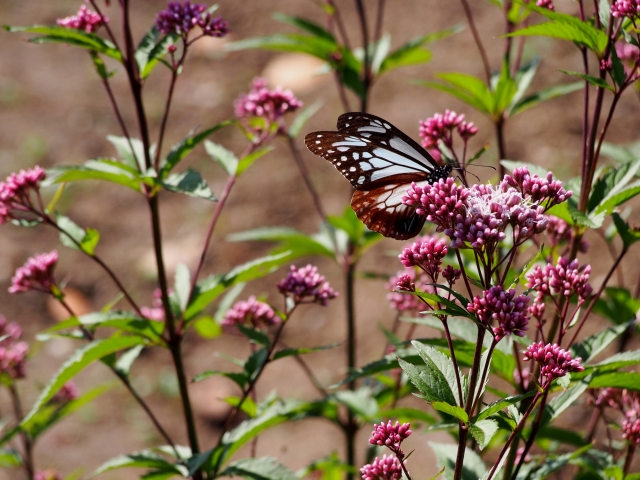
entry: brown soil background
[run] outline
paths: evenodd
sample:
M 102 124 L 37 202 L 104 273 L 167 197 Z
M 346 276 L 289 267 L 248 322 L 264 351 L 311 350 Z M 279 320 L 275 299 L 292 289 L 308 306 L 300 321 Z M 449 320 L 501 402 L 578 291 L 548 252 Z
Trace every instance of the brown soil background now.
M 26 167 L 78 164 L 92 157 L 116 155 L 105 136 L 121 134 L 88 56 L 81 50 L 60 45 L 30 45 L 24 35 L 3 33 L 0 54 L 0 175 Z M 205 128 L 233 115 L 233 101 L 258 74 L 289 87 L 308 105 L 320 98 L 325 105 L 306 127 L 304 132 L 331 128 L 342 111 L 330 76 L 311 77 L 317 65 L 299 57 L 264 51 L 247 51 L 225 54 L 220 39 L 196 44 L 177 87 L 165 147 L 173 144 L 195 127 Z M 260 161 L 238 182 L 217 227 L 204 274 L 226 272 L 235 265 L 266 254 L 269 245 L 225 242 L 228 234 L 262 226 L 289 226 L 309 233 L 317 230 L 318 218 L 294 162 L 283 145 L 276 141 L 276 149 Z M 63 473 L 90 472 L 108 458 L 161 443 L 144 414 L 104 366 L 97 364 L 77 376 L 77 383 L 82 390 L 111 380 L 115 387 L 96 402 L 56 426 L 39 440 L 35 452 L 38 469 L 56 467 Z M 154 275 L 148 215 L 143 200 L 127 190 L 95 182 L 74 184 L 68 187 L 60 208 L 81 225 L 97 228 L 102 237 L 98 250 L 142 304 L 150 304 Z M 57 248 L 61 258 L 56 274 L 96 310 L 111 300 L 116 290 L 96 266 L 76 252 L 60 246 L 54 233 L 46 228 L 21 229 L 8 225 L 0 229 L 0 313 L 24 326 L 28 340 L 55 322 L 54 312 L 38 294 L 8 295 L 7 290 L 13 271 L 33 253 Z M 483 117 L 449 96 L 408 84 L 410 79 L 431 79 L 436 72 L 457 71 L 482 76 L 481 64 L 468 28 L 461 33 L 432 45 L 433 61 L 385 76 L 373 88 L 370 112 L 383 116 L 415 138 L 418 120 L 448 108 L 464 113 L 481 128 L 471 150 L 494 140 L 492 129 Z M 543 165 L 564 180 L 579 172 L 581 105 L 580 92 L 548 102 L 509 121 L 507 132 L 508 157 Z M 258 455 L 274 455 L 295 470 L 335 450 L 343 452 L 341 432 L 321 420 L 313 420 L 276 427 L 259 438 Z M 166 257 L 171 276 L 178 262 L 195 265 L 213 204 L 177 195 L 162 195 L 162 216 Z M 178 443 L 187 444 L 169 354 L 157 348 L 138 359 L 133 370 L 137 386 Z M 384 31 L 391 33 L 393 48 L 413 37 L 465 21 L 459 1 L 394 0 L 388 2 Z M 323 24 L 321 13 L 310 1 L 233 2 L 221 0 L 219 12 L 234 30 L 228 41 L 293 29 L 271 19 L 272 11 L 307 17 Z M 379 358 L 386 342 L 377 325 L 391 326 L 394 314 L 386 304 L 384 282 L 361 279 L 357 284 L 358 363 L 362 365 Z M 345 341 L 343 298 L 327 308 L 315 307 L 300 311 L 286 329 L 284 340 L 290 346 L 312 346 Z M 578 50 L 569 43 L 537 38 L 527 40 L 526 57 L 539 56 L 542 61 L 533 89 L 571 80 L 557 69 L 581 70 Z M 191 386 L 202 449 L 210 448 L 219 436 L 220 397 L 237 393 L 231 384 L 213 379 Z M 219 353 L 243 357 L 249 352 L 245 340 L 227 335 L 208 342 L 191 333 L 184 347 L 189 378 L 206 369 L 229 368 Z M 74 347 L 73 342 L 60 339 L 43 344 L 33 340 L 27 380 L 21 383 L 22 396 L 27 407 Z M 7 0 L 0 2 L 0 23 L 9 25 L 48 24 L 76 12 L 80 1 L 60 0 L 54 2 Z M 270 366 L 258 386 L 259 397 L 276 390 L 280 396 L 313 399 L 316 392 L 293 360 L 287 359 Z M 327 163 L 305 151 L 305 159 L 328 212 L 337 215 L 348 205 L 349 185 Z M 494 67 L 502 54 L 503 17 L 489 2 L 475 1 L 471 4 Z M 409 450 L 416 449 L 409 466 L 417 478 L 428 478 L 437 472 L 427 441 L 452 442 L 448 434 L 418 432 L 407 441 Z M 620 143 L 636 140 L 640 111 L 636 97 L 630 91 L 623 99 L 614 118 L 609 141 Z M 307 357 L 321 381 L 328 386 L 344 376 L 343 347 Z M 400 267 L 394 257 L 402 244 L 387 239 L 366 255 L 359 269 L 391 274 Z M 168 82 L 167 71 L 159 66 L 144 91 L 147 109 L 157 132 Z M 184 163 L 201 170 L 214 192 L 219 194 L 226 179 L 200 147 Z M 136 34 L 141 35 L 166 3 L 156 1 L 132 2 Z M 283 270 L 247 286 L 242 295 L 267 294 L 272 302 L 279 301 L 274 285 L 283 275 Z M 123 72 L 111 80 L 131 130 L 136 131 Z M 313 259 L 338 291 L 344 289 L 339 269 L 328 261 Z M 239 153 L 244 146 L 238 134 L 228 129 L 211 138 Z M 353 43 L 360 41 L 352 2 L 340 1 Z M 611 262 L 606 254 L 595 256 L 592 284 L 597 287 Z M 633 289 L 638 264 L 634 255 L 621 268 Z M 584 425 L 584 411 L 576 408 L 564 414 L 567 424 Z M 123 470 L 103 474 L 104 479 L 136 479 L 139 471 Z M 362 429 L 358 446 L 362 460 L 370 429 Z M 591 235 L 592 254 L 606 248 L 596 235 Z M 21 478 L 22 473 L 0 470 L 0 480 Z M 1 413 L 9 416 L 9 405 L 4 391 L 0 393 Z M 491 146 L 484 163 L 493 163 L 497 151 Z M 117 8 L 106 9 L 117 26 Z M 575 5 L 558 1 L 561 12 Z M 599 328 L 594 320 L 590 332 Z

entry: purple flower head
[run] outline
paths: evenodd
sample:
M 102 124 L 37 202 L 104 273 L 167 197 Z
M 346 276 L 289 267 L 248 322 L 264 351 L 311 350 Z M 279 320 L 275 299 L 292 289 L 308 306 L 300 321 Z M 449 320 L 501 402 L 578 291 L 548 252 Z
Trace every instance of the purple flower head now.
M 264 329 L 272 325 L 280 323 L 281 319 L 277 316 L 272 308 L 267 304 L 257 300 L 255 296 L 251 296 L 247 301 L 242 301 L 238 302 L 231 308 L 227 311 L 221 323 L 224 326 L 230 327 L 238 325 L 250 326 L 256 329 Z
M 46 173 L 41 167 L 37 166 L 31 169 L 22 170 L 18 173 L 13 173 L 6 178 L 5 182 L 0 183 L 0 224 L 5 223 L 15 218 L 16 211 L 22 212 L 31 210 L 33 206 L 30 196 L 32 192 L 38 192 L 41 181 L 46 178 Z
M 388 448 L 400 459 L 404 458 L 404 454 L 401 448 L 401 444 L 407 437 L 411 435 L 410 424 L 406 423 L 401 424 L 397 421 L 393 425 L 389 419 L 387 425 L 383 422 L 380 424 L 374 424 L 374 429 L 372 433 L 372 438 L 370 438 L 369 443 L 373 445 L 385 446 Z
M 450 265 L 449 265 L 443 270 L 442 275 L 447 281 L 449 285 L 450 286 L 454 285 L 457 280 L 461 277 L 461 270 L 457 269 Z
M 79 397 L 80 392 L 77 386 L 72 381 L 68 381 L 70 382 L 65 383 L 61 389 L 52 397 L 50 401 L 54 403 L 64 404 Z
M 496 341 L 501 340 L 504 336 L 513 334 L 520 337 L 524 336 L 527 329 L 529 318 L 527 313 L 528 297 L 524 295 L 517 295 L 515 290 L 504 291 L 503 287 L 499 286 L 495 286 L 483 292 L 483 297 L 476 296 L 473 300 L 467 307 L 470 312 L 475 314 L 480 322 L 489 327 L 495 322 L 497 326 L 493 327 L 493 331 Z
M 84 5 L 81 5 L 79 10 L 76 15 L 60 19 L 55 22 L 59 25 L 68 28 L 85 31 L 87 33 L 93 33 L 101 26 L 108 21 L 108 17 L 102 17 L 97 13 L 90 10 Z
M 204 4 L 191 4 L 189 0 L 184 0 L 184 2 L 177 1 L 171 2 L 167 5 L 166 9 L 157 14 L 155 22 L 157 29 L 164 34 L 176 34 L 186 38 L 191 30 L 197 26 L 201 28 L 203 36 L 224 37 L 229 33 L 228 23 L 222 17 L 212 18 Z
M 447 146 L 451 146 L 452 142 L 452 130 L 462 124 L 464 119 L 464 114 L 458 115 L 455 111 L 446 110 L 444 114 L 437 112 L 434 116 L 419 122 L 419 134 L 422 139 L 422 146 L 425 148 L 437 147 L 440 140 Z M 466 126 L 464 130 L 465 134 L 469 133 Z M 473 130 L 473 124 L 468 124 Z
M 414 295 L 406 294 L 393 291 L 394 290 L 400 290 L 408 292 L 416 292 L 415 282 L 425 280 L 426 278 L 418 279 L 414 268 L 405 268 L 392 277 L 386 287 L 390 292 L 386 295 L 392 309 L 399 311 L 409 311 L 416 312 L 420 310 L 423 305 L 419 298 Z
M 255 117 L 261 117 L 270 123 L 274 122 L 285 114 L 294 111 L 303 105 L 301 101 L 297 99 L 291 90 L 283 89 L 279 86 L 272 90 L 268 90 L 266 80 L 259 78 L 255 78 L 252 83 L 252 87 L 249 93 L 241 95 L 234 103 L 235 111 L 235 115 L 240 118 Z
M 328 306 L 328 301 L 337 297 L 338 293 L 333 290 L 327 281 L 325 283 L 325 277 L 319 274 L 317 267 L 313 266 L 309 264 L 305 267 L 298 268 L 292 265 L 288 274 L 277 286 L 278 289 L 283 295 L 292 297 L 295 303 L 318 303 L 324 306 Z
M 581 361 L 580 357 L 573 359 L 570 353 L 561 348 L 556 344 L 544 344 L 542 341 L 537 343 L 532 343 L 525 351 L 523 357 L 524 361 L 535 360 L 540 366 L 540 374 L 550 382 L 557 378 L 563 377 L 569 372 L 579 372 L 585 369 L 580 365 Z
M 531 175 L 527 167 L 515 168 L 512 175 L 505 175 L 504 182 L 520 191 L 524 198 L 539 205 L 544 205 L 545 211 L 552 206 L 564 202 L 573 195 L 573 192 L 565 190 L 562 186 L 562 182 L 558 180 L 553 180 L 553 176 L 550 171 L 545 178 L 541 178 L 536 175 Z
M 360 470 L 363 480 L 401 480 L 403 471 L 399 461 L 395 456 L 385 454 L 381 459 L 377 457 L 374 460 L 372 464 L 364 465 Z
M 640 445 L 640 418 L 635 418 L 633 419 L 627 419 L 623 420 L 622 425 L 622 437 L 628 441 L 634 448 Z
M 19 340 L 22 335 L 23 331 L 21 326 L 15 322 L 8 323 L 6 319 L 3 315 L 0 315 L 0 337 L 7 337 L 0 341 L 0 346 L 6 346 L 14 343 Z
M 543 267 L 539 265 L 535 266 L 532 273 L 527 275 L 527 287 L 537 291 L 537 298 L 542 300 L 547 296 L 555 294 L 560 294 L 566 297 L 577 294 L 581 303 L 591 296 L 592 292 L 592 288 L 588 282 L 591 269 L 590 265 L 580 267 L 577 259 L 570 261 L 565 257 L 559 257 L 556 265 L 548 264 Z
M 418 267 L 425 271 L 431 278 L 434 283 L 435 283 L 441 270 L 442 259 L 447 255 L 448 249 L 446 239 L 436 236 L 425 237 L 420 238 L 410 246 L 405 248 L 399 256 L 401 263 L 406 267 Z
M 536 6 L 548 9 L 552 11 L 554 10 L 553 0 L 537 0 L 536 2 Z
M 61 474 L 55 470 L 51 469 L 48 470 L 36 472 L 34 476 L 34 480 L 63 480 L 63 478 Z
M 55 250 L 48 253 L 36 254 L 27 260 L 25 264 L 17 269 L 8 292 L 12 293 L 25 292 L 32 290 L 37 290 L 47 293 L 51 292 L 55 282 L 53 273 L 58 260 L 58 254 Z
M 457 129 L 458 133 L 462 139 L 466 142 L 470 138 L 478 133 L 478 129 L 473 122 L 464 122 L 464 121 L 457 125 Z
M 465 210 L 466 201 L 469 195 L 469 190 L 456 184 L 453 178 L 450 177 L 446 179 L 441 179 L 437 182 L 430 184 L 426 182 L 419 184 L 413 183 L 407 188 L 406 195 L 402 198 L 402 202 L 407 205 L 415 206 L 418 214 L 426 216 L 427 220 L 437 225 L 439 231 L 445 231 L 453 226 L 457 215 L 464 214 Z
M 624 404 L 623 395 L 623 390 L 616 388 L 608 387 L 601 390 L 595 389 L 590 390 L 590 392 L 593 396 L 593 398 L 588 399 L 586 403 L 601 407 L 609 407 L 617 409 L 622 409 Z
M 6 346 L 0 346 L 0 373 L 6 375 L 12 379 L 18 379 L 26 377 L 26 358 L 29 348 L 27 343 L 21 341 L 19 342 L 14 342 Z
M 637 17 L 640 13 L 640 3 L 636 0 L 616 0 L 611 7 L 610 13 L 614 17 L 625 17 L 632 18 Z

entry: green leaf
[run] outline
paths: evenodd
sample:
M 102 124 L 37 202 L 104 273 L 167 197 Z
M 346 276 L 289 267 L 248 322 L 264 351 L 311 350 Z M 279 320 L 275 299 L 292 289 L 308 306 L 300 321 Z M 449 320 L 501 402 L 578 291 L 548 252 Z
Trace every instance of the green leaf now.
M 92 328 L 98 327 L 113 328 L 140 336 L 145 337 L 154 343 L 159 344 L 163 343 L 162 336 L 164 324 L 158 321 L 145 319 L 138 316 L 132 312 L 122 311 L 109 311 L 107 312 L 95 312 L 81 316 L 77 319 L 75 323 L 65 326 L 65 328 L 81 325 Z
M 603 79 L 590 75 L 579 72 L 564 70 L 561 69 L 560 71 L 566 74 L 571 76 L 575 76 L 581 78 L 591 84 L 595 86 L 607 89 L 613 92 L 616 90 Z
M 617 369 L 629 366 L 634 366 L 640 364 L 640 350 L 621 352 L 611 356 L 601 362 L 590 366 L 591 367 L 596 368 L 599 374 L 606 371 L 617 370 Z
M 233 123 L 231 120 L 226 120 L 198 134 L 191 134 L 181 141 L 173 146 L 165 159 L 161 163 L 161 168 L 158 176 L 162 179 L 166 177 L 173 168 L 189 153 L 200 143 L 217 131 Z
M 540 425 L 543 427 L 549 424 L 553 419 L 557 418 L 560 414 L 574 403 L 589 387 L 591 376 L 590 376 L 578 382 L 572 387 L 562 392 L 548 402 L 544 409 Z
M 635 243 L 640 240 L 640 229 L 630 227 L 622 218 L 619 214 L 613 212 L 612 216 L 615 227 L 623 242 L 624 247 L 628 248 Z
M 273 150 L 274 146 L 270 146 L 263 148 L 259 149 L 240 159 L 237 171 L 238 176 L 245 172 L 255 161 L 263 156 Z
M 278 254 L 285 251 L 289 252 L 289 260 L 305 256 L 310 256 L 319 255 L 334 258 L 334 252 L 327 243 L 322 241 L 316 236 L 309 236 L 304 233 L 294 229 L 281 227 L 265 227 L 233 234 L 227 237 L 229 241 L 257 241 L 278 242 L 281 244 L 271 253 Z
M 571 353 L 573 358 L 581 357 L 583 366 L 590 361 L 606 348 L 633 323 L 633 320 L 616 326 L 608 328 L 594 335 L 589 337 L 577 344 L 571 345 Z
M 317 352 L 333 348 L 341 344 L 341 342 L 323 346 L 313 347 L 293 348 L 289 348 L 283 349 L 275 353 L 272 360 L 283 358 L 290 356 L 294 356 Z
M 536 438 L 540 440 L 547 439 L 554 442 L 558 442 L 579 447 L 586 445 L 583 435 L 578 432 L 579 431 L 565 429 L 553 426 L 546 426 L 538 431 Z
M 524 399 L 529 398 L 535 395 L 535 390 L 520 395 L 512 396 L 497 400 L 486 406 L 473 420 L 474 423 L 481 421 L 485 419 L 511 405 L 518 403 Z
M 11 449 L 0 449 L 0 468 L 14 468 L 22 466 L 22 460 L 20 455 L 15 450 Z
M 146 167 L 145 162 L 145 154 L 143 142 L 140 139 L 123 137 L 111 135 L 107 135 L 107 139 L 116 149 L 122 161 L 131 171 L 136 173 L 145 171 Z
M 636 391 L 640 391 L 640 374 L 635 372 L 612 372 L 594 376 L 589 383 L 589 388 L 606 388 L 610 387 L 614 388 L 627 389 Z
M 203 338 L 208 339 L 213 339 L 218 337 L 222 334 L 222 329 L 219 323 L 213 318 L 208 316 L 198 317 L 200 318 L 195 319 L 193 323 L 195 331 Z
M 242 389 L 246 387 L 248 380 L 245 374 L 246 373 L 229 372 L 214 370 L 208 370 L 195 376 L 192 381 L 194 383 L 202 381 L 213 376 L 223 376 L 233 381 Z
M 122 54 L 115 47 L 112 43 L 95 34 L 76 29 L 59 26 L 48 26 L 35 25 L 31 26 L 21 26 L 15 27 L 7 26 L 3 27 L 9 32 L 23 32 L 37 34 L 40 36 L 30 38 L 29 41 L 33 43 L 58 42 L 73 45 L 106 55 L 120 62 L 122 61 Z
M 456 406 L 451 405 L 441 401 L 435 401 L 430 403 L 432 407 L 436 410 L 443 412 L 456 418 L 462 422 L 466 424 L 469 420 L 468 415 L 463 408 Z
M 340 403 L 346 406 L 354 413 L 360 417 L 364 421 L 377 415 L 379 408 L 370 388 L 366 387 L 362 387 L 355 391 L 347 390 L 338 391 L 334 395 L 335 399 Z
M 635 177 L 640 167 L 640 161 L 632 161 L 620 164 L 614 167 L 610 167 L 604 170 L 595 183 L 590 194 L 588 205 L 588 211 L 603 211 L 608 209 L 603 203 L 607 200 L 609 200 L 628 188 L 638 187 L 638 182 L 635 182 L 630 185 L 629 184 Z
M 335 43 L 336 41 L 334 36 L 327 30 L 323 27 L 309 20 L 299 17 L 290 16 L 277 12 L 273 14 L 273 18 L 278 21 L 292 25 L 317 37 Z
M 141 192 L 141 183 L 152 184 L 149 180 L 141 176 L 139 172 L 124 164 L 110 159 L 97 159 L 90 160 L 79 166 L 64 166 L 47 169 L 47 178 L 43 184 L 44 186 L 63 183 L 88 180 L 101 180 L 122 185 L 139 193 Z
M 589 23 L 571 15 L 554 12 L 544 8 L 539 8 L 532 5 L 527 5 L 527 8 L 540 14 L 550 19 L 552 21 L 528 26 L 506 36 L 545 36 L 570 41 L 586 47 L 594 51 L 600 57 L 607 45 L 608 39 L 605 32 L 597 29 Z
M 333 53 L 338 52 L 338 45 L 330 39 L 313 36 L 309 36 L 297 34 L 276 34 L 271 36 L 250 38 L 225 45 L 225 49 L 229 51 L 235 51 L 247 49 L 260 49 L 280 51 L 296 52 L 309 54 L 328 61 Z
M 429 446 L 434 452 L 439 466 L 445 468 L 443 478 L 446 480 L 453 480 L 457 455 L 457 445 L 453 444 L 443 444 L 428 442 Z M 472 449 L 465 448 L 464 465 L 462 471 L 462 480 L 477 480 L 483 477 L 487 472 L 483 461 Z
M 308 120 L 322 107 L 323 103 L 319 100 L 309 106 L 303 109 L 296 117 L 291 124 L 288 130 L 288 136 L 294 140 L 300 133 L 300 132 Z
M 440 401 L 453 406 L 457 405 L 457 397 L 453 394 L 454 389 L 457 391 L 454 368 L 450 359 L 438 351 L 414 340 L 412 343 L 425 363 L 424 367 L 420 368 L 413 366 L 402 360 L 400 361 L 400 365 L 416 388 L 421 392 L 423 398 L 430 402 Z
M 272 344 L 268 336 L 264 333 L 259 330 L 239 324 L 237 327 L 240 331 L 243 334 L 251 340 L 256 344 L 264 346 L 268 348 Z
M 484 82 L 480 78 L 466 74 L 452 72 L 450 73 L 441 73 L 436 76 L 445 82 L 417 81 L 416 84 L 446 92 L 471 106 L 481 112 L 491 116 L 494 114 L 494 101 L 493 94 Z
M 478 444 L 480 450 L 483 450 L 488 444 L 498 430 L 498 425 L 496 421 L 492 420 L 481 420 L 474 423 L 469 427 L 469 431 Z
M 204 140 L 204 146 L 205 150 L 209 156 L 217 162 L 225 171 L 230 176 L 236 175 L 239 161 L 233 152 L 220 145 L 208 140 Z
M 410 40 L 386 56 L 382 62 L 378 71 L 379 75 L 393 69 L 407 66 L 420 64 L 430 60 L 431 54 L 429 51 L 424 49 L 424 46 L 437 40 L 448 37 L 463 30 L 464 24 L 458 24 L 431 34 L 421 35 Z
M 299 480 L 295 473 L 278 462 L 275 458 L 269 457 L 262 457 L 260 458 L 247 458 L 231 463 L 224 471 L 220 473 L 220 476 L 238 476 L 252 480 Z
M 284 252 L 280 254 L 262 257 L 238 266 L 226 274 L 222 275 L 215 275 L 205 278 L 197 284 L 190 302 L 185 313 L 185 320 L 191 320 L 208 305 L 227 289 L 237 284 L 247 282 L 254 279 L 262 277 L 274 271 L 284 263 L 290 260 L 290 252 Z
M 510 110 L 510 116 L 514 116 L 547 100 L 550 100 L 582 89 L 585 86 L 583 82 L 577 81 L 579 82 L 557 85 L 536 92 L 518 101 Z
M 201 198 L 212 201 L 217 201 L 209 187 L 198 172 L 192 169 L 188 169 L 184 172 L 171 175 L 164 180 L 161 184 L 166 190 L 176 193 L 180 193 L 197 198 Z
M 100 56 L 94 52 L 90 52 L 91 57 L 95 68 L 97 72 L 101 79 L 106 80 L 116 73 L 114 72 L 109 72 Z
M 244 364 L 245 375 L 249 382 L 255 380 L 266 365 L 268 353 L 268 348 L 261 348 L 250 355 Z
M 92 477 L 108 471 L 123 468 L 139 468 L 154 469 L 169 473 L 186 477 L 189 471 L 183 465 L 173 464 L 160 455 L 150 450 L 143 450 L 145 451 L 135 452 L 130 454 L 120 455 L 111 459 L 104 463 L 89 476 Z
M 179 263 L 176 268 L 174 290 L 181 312 L 184 312 L 188 303 L 191 286 L 191 277 L 189 269 L 184 263 Z
M 121 355 L 116 362 L 114 368 L 115 370 L 126 378 L 129 378 L 130 371 L 133 364 L 140 354 L 144 348 L 144 345 L 138 345 L 121 354 Z
M 143 344 L 147 341 L 141 337 L 112 337 L 107 339 L 95 340 L 80 348 L 73 353 L 56 373 L 41 393 L 31 410 L 23 419 L 23 423 L 27 423 L 60 389 L 67 382 L 86 367 L 95 361 L 115 352 L 134 347 L 134 346 Z
M 81 251 L 93 257 L 94 252 L 100 237 L 98 231 L 90 228 L 85 230 L 76 224 L 69 218 L 59 214 L 57 214 L 57 224 L 62 231 L 59 236 L 61 242 L 64 246 Z
M 160 33 L 155 25 L 144 35 L 135 52 L 134 56 L 137 63 L 141 78 L 144 79 L 148 77 L 163 56 L 168 53 L 168 47 L 176 42 L 180 37 L 175 34 L 168 34 L 161 38 Z

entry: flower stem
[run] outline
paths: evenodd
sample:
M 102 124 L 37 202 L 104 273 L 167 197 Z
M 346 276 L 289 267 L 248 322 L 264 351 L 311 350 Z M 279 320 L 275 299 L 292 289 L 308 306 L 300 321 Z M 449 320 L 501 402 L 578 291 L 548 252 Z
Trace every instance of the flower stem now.
M 346 258 L 345 275 L 346 293 L 347 333 L 347 371 L 349 375 L 355 370 L 357 353 L 356 351 L 357 347 L 355 315 L 355 292 L 354 290 L 356 265 L 348 255 Z M 358 425 L 353 412 L 349 409 L 347 413 L 347 423 L 345 427 L 346 441 L 346 452 L 348 465 L 355 467 L 355 439 L 358 429 Z M 355 391 L 356 387 L 356 380 L 351 380 L 348 385 L 349 390 Z M 353 480 L 354 476 L 353 472 L 348 472 L 347 477 L 348 480 Z
M 488 84 L 491 79 L 491 69 L 486 52 L 481 39 L 478 32 L 472 13 L 467 0 L 461 0 L 462 5 L 474 39 L 477 47 L 481 56 L 486 78 Z
M 23 459 L 24 463 L 23 466 L 28 476 L 29 480 L 33 480 L 35 472 L 35 468 L 33 458 L 33 441 L 28 432 L 22 430 L 21 434 L 23 442 L 24 454 Z M 14 381 L 9 386 L 9 390 L 16 419 L 19 424 L 24 417 L 22 409 L 22 406 L 18 391 Z

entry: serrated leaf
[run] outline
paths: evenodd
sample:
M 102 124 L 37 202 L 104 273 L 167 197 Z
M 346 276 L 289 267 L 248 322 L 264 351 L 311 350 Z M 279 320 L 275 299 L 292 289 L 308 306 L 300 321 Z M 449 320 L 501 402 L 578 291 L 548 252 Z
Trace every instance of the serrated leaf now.
M 465 424 L 469 421 L 469 417 L 463 408 L 445 403 L 440 401 L 434 401 L 430 403 L 435 410 L 443 412 L 456 418 Z
M 443 478 L 446 480 L 453 480 L 457 455 L 457 445 L 453 444 L 441 444 L 432 442 L 428 442 L 429 446 L 434 452 L 437 458 L 438 466 L 445 468 Z M 486 468 L 482 459 L 472 450 L 466 447 L 464 459 L 464 467 L 462 470 L 462 480 L 477 480 L 483 477 L 487 472 Z
M 498 429 L 498 425 L 496 421 L 490 420 L 481 420 L 474 423 L 469 427 L 469 431 L 478 444 L 481 451 L 486 447 L 493 437 Z
M 145 155 L 143 142 L 138 139 L 111 135 L 107 135 L 107 139 L 115 148 L 123 163 L 127 166 L 134 172 L 140 172 L 145 171 Z
M 227 120 L 216 125 L 198 134 L 191 134 L 181 141 L 173 146 L 165 159 L 162 160 L 159 175 L 161 179 L 166 177 L 173 168 L 189 153 L 200 143 L 217 131 L 233 123 L 231 120 Z
M 15 450 L 11 449 L 0 449 L 0 468 L 14 468 L 22 466 L 22 459 L 20 455 Z
M 199 382 L 204 380 L 213 376 L 223 376 L 233 381 L 242 389 L 246 387 L 248 380 L 245 373 L 229 372 L 214 370 L 208 370 L 197 375 L 193 378 L 192 382 Z
M 334 396 L 336 400 L 346 406 L 364 421 L 377 415 L 379 408 L 370 388 L 366 387 L 362 387 L 355 391 L 347 390 L 342 390 L 335 393 Z
M 589 388 L 612 388 L 627 389 L 636 391 L 640 391 L 640 374 L 633 372 L 612 372 L 593 376 L 589 383 Z
M 29 38 L 29 41 L 33 43 L 55 42 L 78 46 L 92 51 L 104 54 L 120 62 L 122 61 L 122 54 L 115 47 L 112 43 L 95 34 L 86 32 L 82 30 L 58 26 L 52 26 L 35 25 L 31 26 L 5 26 L 4 28 L 9 32 L 23 32 L 37 34 L 41 36 Z
M 169 46 L 175 44 L 179 37 L 177 34 L 171 33 L 160 38 L 160 33 L 154 25 L 145 35 L 139 43 L 134 55 L 136 61 L 138 65 L 138 70 L 142 79 L 147 78 L 161 59 L 168 51 Z
M 311 236 L 294 229 L 281 227 L 265 227 L 256 229 L 232 234 L 227 237 L 229 241 L 256 241 L 279 242 L 281 245 L 271 253 L 276 254 L 285 251 L 290 252 L 290 260 L 304 256 L 320 255 L 334 258 L 335 254 L 328 244 L 322 241 L 316 236 Z
M 137 345 L 145 344 L 146 340 L 141 337 L 132 337 L 115 337 L 99 340 L 95 340 L 88 344 L 80 348 L 73 353 L 56 373 L 41 393 L 31 410 L 23 419 L 23 423 L 27 423 L 60 389 L 66 383 L 86 367 L 92 363 L 108 355 L 118 351 L 131 348 Z
M 618 233 L 623 241 L 625 248 L 628 248 L 635 243 L 640 240 L 640 231 L 636 228 L 631 228 L 619 214 L 613 212 L 612 216 L 614 224 Z
M 425 363 L 426 369 L 426 381 L 430 388 L 427 392 L 420 392 L 427 397 L 427 401 L 441 401 L 450 405 L 457 405 L 457 396 L 453 393 L 458 391 L 456 379 L 456 373 L 451 359 L 433 348 L 420 343 L 414 340 L 412 344 Z
M 239 161 L 233 152 L 220 145 L 208 140 L 204 140 L 204 146 L 206 153 L 222 167 L 229 176 L 234 176 L 237 172 Z
M 246 282 L 266 275 L 274 271 L 284 263 L 289 261 L 291 257 L 289 252 L 284 252 L 277 255 L 271 255 L 259 258 L 238 266 L 226 274 L 222 275 L 214 275 L 206 278 L 198 283 L 188 307 L 185 313 L 185 320 L 191 320 L 209 304 L 227 289 L 237 284 Z
M 246 479 L 255 480 L 299 480 L 295 473 L 280 463 L 275 458 L 269 457 L 262 457 L 260 458 L 247 458 L 231 463 L 225 470 L 220 473 L 221 476 L 239 476 Z
M 59 235 L 60 241 L 64 246 L 77 250 L 82 251 L 92 256 L 99 241 L 100 236 L 97 230 L 89 228 L 90 229 L 85 230 L 73 222 L 72 220 L 65 216 L 57 214 L 57 224 L 62 231 Z
M 217 201 L 209 187 L 201 176 L 200 173 L 191 169 L 189 169 L 184 172 L 171 175 L 164 180 L 161 184 L 166 190 L 176 193 L 179 193 L 198 198 L 200 198 L 212 201 Z
M 606 348 L 634 322 L 633 320 L 619 325 L 610 327 L 591 336 L 576 344 L 572 345 L 570 350 L 573 358 L 581 357 L 583 366 L 590 361 Z

